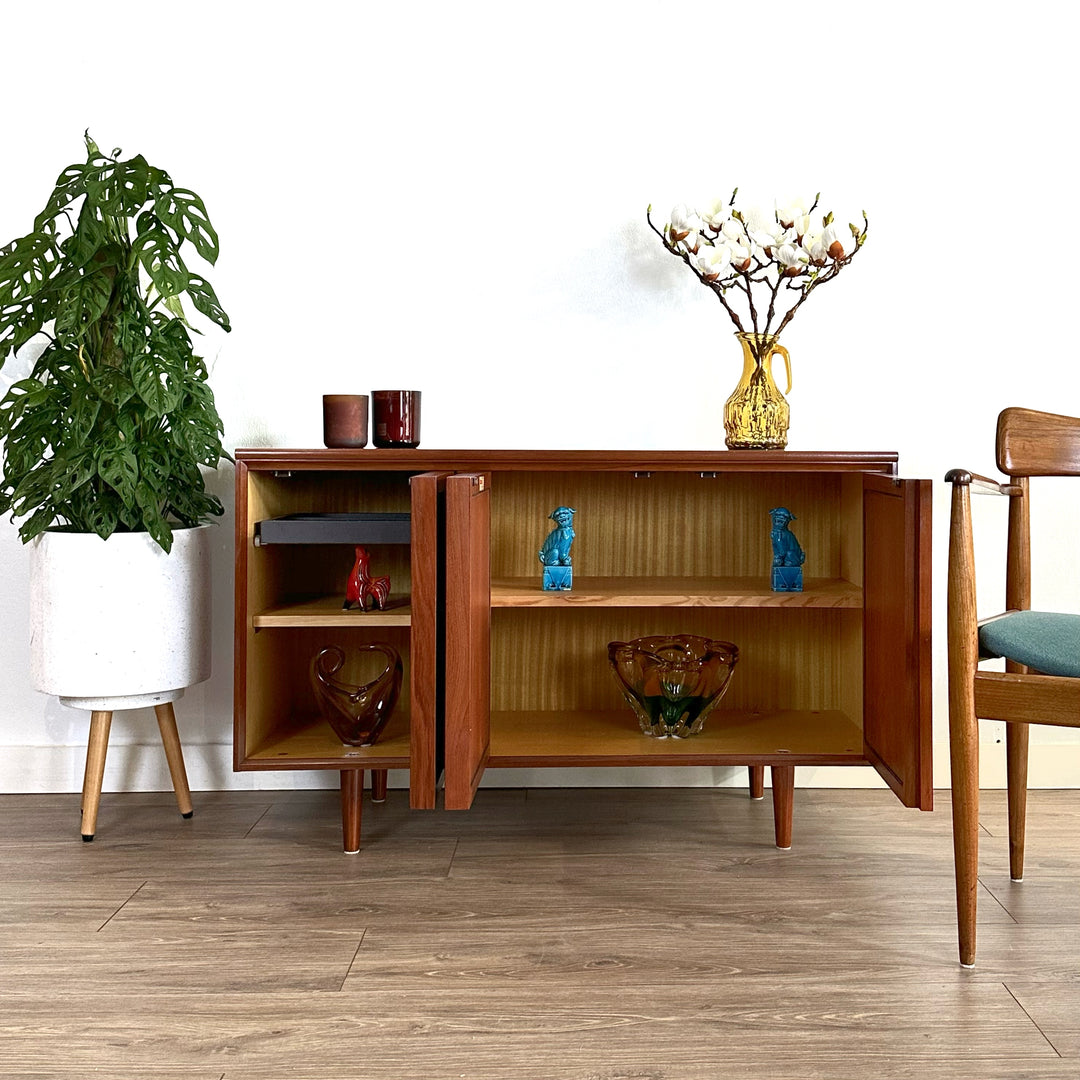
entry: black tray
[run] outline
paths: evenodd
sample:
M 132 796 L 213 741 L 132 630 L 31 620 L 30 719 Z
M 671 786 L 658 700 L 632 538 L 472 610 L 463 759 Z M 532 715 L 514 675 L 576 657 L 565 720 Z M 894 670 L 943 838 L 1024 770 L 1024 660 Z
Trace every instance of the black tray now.
M 406 513 L 327 513 L 323 514 L 294 514 L 257 522 L 255 528 L 255 541 L 256 545 L 281 544 L 368 544 L 410 543 L 410 515 Z

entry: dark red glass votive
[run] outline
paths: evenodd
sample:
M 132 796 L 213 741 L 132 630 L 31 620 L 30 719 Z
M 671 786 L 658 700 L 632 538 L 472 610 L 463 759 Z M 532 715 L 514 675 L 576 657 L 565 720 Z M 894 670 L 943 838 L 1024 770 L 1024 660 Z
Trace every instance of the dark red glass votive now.
M 421 391 L 382 390 L 371 392 L 373 420 L 372 442 L 376 448 L 416 448 L 420 441 L 420 415 Z

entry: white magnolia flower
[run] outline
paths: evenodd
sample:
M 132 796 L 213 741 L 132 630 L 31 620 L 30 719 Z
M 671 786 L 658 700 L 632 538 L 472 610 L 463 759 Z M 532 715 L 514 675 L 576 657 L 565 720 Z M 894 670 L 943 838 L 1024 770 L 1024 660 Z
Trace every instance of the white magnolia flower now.
M 730 241 L 734 243 L 740 243 L 746 239 L 746 231 L 741 222 L 733 218 L 729 218 L 722 226 L 722 234 Z
M 811 262 L 815 265 L 819 266 L 824 265 L 828 254 L 827 249 L 823 243 L 821 234 L 807 235 L 803 237 L 803 246 L 807 253 Z
M 695 230 L 690 232 L 679 242 L 679 246 L 686 251 L 692 254 L 696 253 L 704 242 L 701 233 Z
M 731 254 L 730 247 L 722 245 L 703 245 L 692 259 L 695 266 L 706 280 L 714 281 L 730 272 Z
M 700 232 L 703 227 L 701 220 L 697 212 L 688 208 L 684 205 L 679 205 L 672 209 L 669 229 L 670 239 L 674 242 L 681 240 L 692 232 Z
M 807 216 L 807 209 L 805 200 L 801 198 L 788 201 L 785 205 L 777 205 L 776 216 L 783 226 L 789 229 L 793 227 L 799 219 Z
M 725 201 L 719 200 L 715 200 L 710 206 L 701 216 L 706 224 L 714 231 L 720 231 L 725 222 L 730 218 L 730 207 Z
M 776 249 L 775 254 L 778 263 L 783 269 L 784 274 L 792 276 L 802 271 L 805 267 L 808 260 L 806 254 L 802 249 L 791 244 L 782 244 Z
M 843 258 L 845 253 L 843 245 L 839 238 L 837 227 L 833 223 L 825 227 L 821 237 L 821 242 L 829 257 L 835 260 Z
M 744 272 L 749 270 L 752 262 L 751 251 L 749 248 L 738 243 L 732 243 L 730 246 L 730 259 L 732 267 L 739 272 Z

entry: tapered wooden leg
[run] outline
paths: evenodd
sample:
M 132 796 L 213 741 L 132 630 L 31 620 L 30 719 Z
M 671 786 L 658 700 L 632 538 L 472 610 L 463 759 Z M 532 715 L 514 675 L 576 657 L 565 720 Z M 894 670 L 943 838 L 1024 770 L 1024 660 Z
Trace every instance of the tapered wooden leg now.
M 93 841 L 96 829 L 96 823 L 100 802 L 106 755 L 112 717 L 112 711 L 94 711 L 91 715 L 91 720 L 83 785 L 81 813 L 81 838 L 86 842 Z
M 974 559 L 970 512 L 970 496 L 967 483 L 954 483 L 951 510 L 948 585 L 948 684 L 952 818 L 955 871 L 959 958 L 962 965 L 973 966 L 976 949 L 976 917 L 978 880 L 979 724 L 975 711 L 974 679 L 978 664 Z
M 792 842 L 794 780 L 795 766 L 771 766 L 771 774 L 774 814 L 774 826 L 776 846 L 783 850 L 790 850 Z
M 764 798 L 764 765 L 752 765 L 748 767 L 749 781 L 749 793 L 751 799 L 759 800 Z
M 957 716 L 950 708 L 950 740 L 953 828 L 959 955 L 962 966 L 972 966 L 975 959 L 978 870 L 979 761 L 978 754 L 978 723 L 972 707 L 968 716 Z
M 380 803 L 385 801 L 387 795 L 388 779 L 388 770 L 384 769 L 373 769 L 371 777 L 371 795 L 373 803 Z
M 340 771 L 341 781 L 340 787 L 343 830 L 343 849 L 346 854 L 357 854 L 360 849 L 362 800 L 364 769 L 346 769 Z
M 1008 810 L 1010 850 L 1010 874 L 1012 881 L 1023 881 L 1025 848 L 1029 725 L 1022 723 L 1008 722 L 1006 728 Z
M 180 812 L 184 818 L 191 818 L 193 814 L 193 806 L 172 702 L 155 706 L 155 712 Z

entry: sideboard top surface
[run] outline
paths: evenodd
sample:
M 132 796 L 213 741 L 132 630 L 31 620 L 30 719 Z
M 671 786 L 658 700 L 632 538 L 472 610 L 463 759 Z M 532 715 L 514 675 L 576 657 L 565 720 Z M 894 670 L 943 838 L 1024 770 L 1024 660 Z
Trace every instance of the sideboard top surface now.
M 622 471 L 721 472 L 868 472 L 896 476 L 898 457 L 897 452 L 787 451 L 536 450 L 345 449 L 259 447 L 238 449 L 235 454 L 236 461 L 256 470 L 306 469 L 310 470 L 439 471 L 461 472 L 484 471 L 549 471 L 618 472 Z

